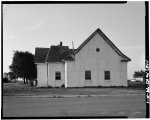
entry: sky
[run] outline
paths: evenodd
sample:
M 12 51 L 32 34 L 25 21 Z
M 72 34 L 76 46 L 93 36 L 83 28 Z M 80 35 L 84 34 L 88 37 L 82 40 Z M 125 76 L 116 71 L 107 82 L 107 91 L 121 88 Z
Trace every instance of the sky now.
M 58 45 L 62 41 L 64 45 L 68 46 L 72 49 L 72 40 L 74 44 L 74 48 L 76 48 L 89 36 L 99 27 L 109 39 L 127 56 L 131 58 L 131 62 L 128 62 L 128 79 L 133 78 L 134 71 L 144 70 L 145 66 L 145 6 L 144 2 L 140 1 L 136 2 L 131 2 L 131 1 L 125 4 L 3 4 L 3 72 L 9 72 L 9 66 L 12 62 L 13 50 L 28 51 L 35 54 L 35 47 L 49 47 L 52 45 Z

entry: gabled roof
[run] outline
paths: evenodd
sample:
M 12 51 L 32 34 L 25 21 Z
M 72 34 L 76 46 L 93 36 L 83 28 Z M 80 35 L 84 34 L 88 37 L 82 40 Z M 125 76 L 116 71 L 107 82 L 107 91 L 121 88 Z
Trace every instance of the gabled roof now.
M 120 57 L 121 55 L 121 62 L 127 62 L 132 60 L 129 58 L 120 51 L 110 40 L 99 28 L 89 36 L 78 48 L 73 50 L 74 49 L 69 49 L 69 47 L 67 46 L 57 45 L 59 46 L 52 46 L 49 48 L 36 48 L 35 51 L 35 63 L 39 63 L 52 62 L 62 62 L 64 60 L 74 60 L 74 54 L 77 54 L 91 39 L 97 34 L 99 34 L 107 43 Z
M 72 49 L 71 48 L 70 50 L 68 46 L 52 46 L 49 48 L 36 48 L 35 51 L 35 63 L 39 63 L 52 62 L 62 62 L 62 60 L 73 60 L 73 53 L 74 53 Z
M 61 62 L 63 60 L 73 60 L 72 56 L 71 58 L 71 53 L 68 46 L 62 46 L 58 45 L 60 46 L 51 46 L 50 51 L 49 51 L 45 60 L 45 62 Z
M 35 48 L 35 58 L 34 62 L 37 63 L 44 63 L 45 61 L 45 59 L 49 50 L 49 48 Z
M 75 52 L 76 55 L 90 40 L 97 34 L 99 34 L 107 43 L 118 55 L 122 57 L 122 58 L 121 62 L 127 62 L 132 60 L 129 58 L 120 51 L 110 40 L 99 28 L 94 32 L 80 45 Z

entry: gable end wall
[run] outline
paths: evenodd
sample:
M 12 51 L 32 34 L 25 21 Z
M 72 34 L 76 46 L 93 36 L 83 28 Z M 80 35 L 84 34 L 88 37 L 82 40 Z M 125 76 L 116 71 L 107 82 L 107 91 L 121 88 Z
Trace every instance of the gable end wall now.
M 78 52 L 75 56 L 75 61 L 67 61 L 67 79 L 68 79 L 67 83 L 68 87 L 74 87 L 93 86 L 127 86 L 127 62 L 120 62 L 121 58 L 103 39 L 99 34 L 97 34 Z M 104 71 L 106 71 L 109 70 L 111 74 L 111 80 L 104 80 Z M 91 79 L 93 80 L 85 80 L 85 70 L 91 70 Z M 96 48 L 100 48 L 100 52 L 96 52 Z

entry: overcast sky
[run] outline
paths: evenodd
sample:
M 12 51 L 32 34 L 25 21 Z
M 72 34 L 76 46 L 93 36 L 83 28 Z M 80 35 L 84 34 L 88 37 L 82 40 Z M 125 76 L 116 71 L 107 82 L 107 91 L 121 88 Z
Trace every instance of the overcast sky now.
M 58 45 L 61 40 L 63 45 L 67 45 L 72 49 L 72 41 L 74 41 L 74 47 L 76 48 L 91 34 L 99 27 L 111 41 L 127 56 L 133 61 L 128 62 L 128 78 L 132 78 L 134 71 L 144 69 L 145 63 L 144 64 L 145 56 L 145 9 L 144 2 L 129 2 L 126 4 L 34 4 L 7 4 L 3 5 L 4 10 L 3 23 L 3 71 L 8 73 L 9 69 L 9 65 L 11 64 L 13 55 L 13 50 L 29 51 L 34 54 L 35 52 L 35 47 L 49 47 L 52 45 Z

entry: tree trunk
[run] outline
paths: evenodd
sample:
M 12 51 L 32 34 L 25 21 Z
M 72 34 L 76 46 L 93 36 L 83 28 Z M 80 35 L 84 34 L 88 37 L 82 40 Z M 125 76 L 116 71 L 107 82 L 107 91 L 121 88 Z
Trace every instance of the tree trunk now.
M 26 84 L 28 84 L 28 79 L 26 79 Z
M 23 78 L 24 82 L 24 84 L 26 84 L 25 79 L 26 78 Z

